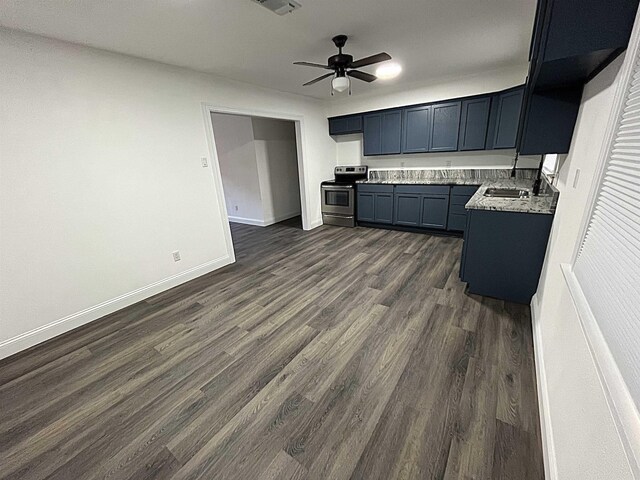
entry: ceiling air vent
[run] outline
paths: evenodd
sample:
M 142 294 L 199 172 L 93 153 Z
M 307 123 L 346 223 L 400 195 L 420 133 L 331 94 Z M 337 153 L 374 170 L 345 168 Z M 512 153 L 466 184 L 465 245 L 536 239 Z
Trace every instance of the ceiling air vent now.
M 253 0 L 254 2 L 259 4 L 279 15 L 284 15 L 300 8 L 302 6 L 294 0 Z

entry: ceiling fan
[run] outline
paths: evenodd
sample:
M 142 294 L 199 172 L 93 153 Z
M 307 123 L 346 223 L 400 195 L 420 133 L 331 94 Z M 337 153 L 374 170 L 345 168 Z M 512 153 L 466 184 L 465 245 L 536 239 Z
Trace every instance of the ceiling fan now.
M 333 95 L 334 91 L 343 92 L 348 89 L 351 95 L 351 84 L 349 76 L 367 82 L 372 82 L 376 80 L 377 76 L 357 70 L 357 68 L 363 67 L 390 60 L 391 56 L 383 52 L 358 60 L 354 61 L 353 56 L 342 52 L 348 38 L 346 35 L 337 35 L 331 39 L 340 52 L 328 58 L 326 65 L 308 62 L 294 62 L 295 65 L 300 65 L 321 68 L 334 71 L 307 82 L 303 86 L 311 85 L 329 77 L 333 76 L 331 94 Z

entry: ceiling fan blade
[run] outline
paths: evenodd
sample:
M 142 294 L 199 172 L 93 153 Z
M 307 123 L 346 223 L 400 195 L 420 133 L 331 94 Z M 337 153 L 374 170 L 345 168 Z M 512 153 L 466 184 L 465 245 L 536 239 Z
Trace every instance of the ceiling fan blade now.
M 384 52 L 374 55 L 352 62 L 349 66 L 351 68 L 358 68 L 389 60 L 391 59 L 391 56 Z
M 330 73 L 323 75 L 312 80 L 302 85 L 305 86 L 311 85 L 320 81 L 324 79 L 334 75 L 334 73 Z
M 347 76 L 348 75 L 354 78 L 367 82 L 372 82 L 374 81 L 378 78 L 374 75 L 356 70 L 352 70 L 347 72 Z
M 293 62 L 294 65 L 298 65 L 314 67 L 326 69 L 330 69 L 331 68 L 326 65 L 318 64 L 317 63 L 305 62 Z

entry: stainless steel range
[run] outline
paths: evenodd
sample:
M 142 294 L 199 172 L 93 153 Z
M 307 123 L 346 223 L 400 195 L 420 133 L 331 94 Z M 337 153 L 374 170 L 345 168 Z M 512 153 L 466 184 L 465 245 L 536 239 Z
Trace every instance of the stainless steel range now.
M 368 166 L 337 166 L 334 170 L 335 180 L 321 182 L 322 203 L 321 207 L 323 223 L 333 225 L 351 227 L 355 227 L 356 223 L 356 197 L 355 192 L 356 180 L 367 179 Z

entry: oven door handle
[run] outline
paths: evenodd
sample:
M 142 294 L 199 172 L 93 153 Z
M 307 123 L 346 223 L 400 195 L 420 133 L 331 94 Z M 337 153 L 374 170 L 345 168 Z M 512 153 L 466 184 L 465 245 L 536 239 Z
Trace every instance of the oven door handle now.
M 354 187 L 350 185 L 336 186 L 332 186 L 322 185 L 321 188 L 327 190 L 336 190 L 353 189 Z

